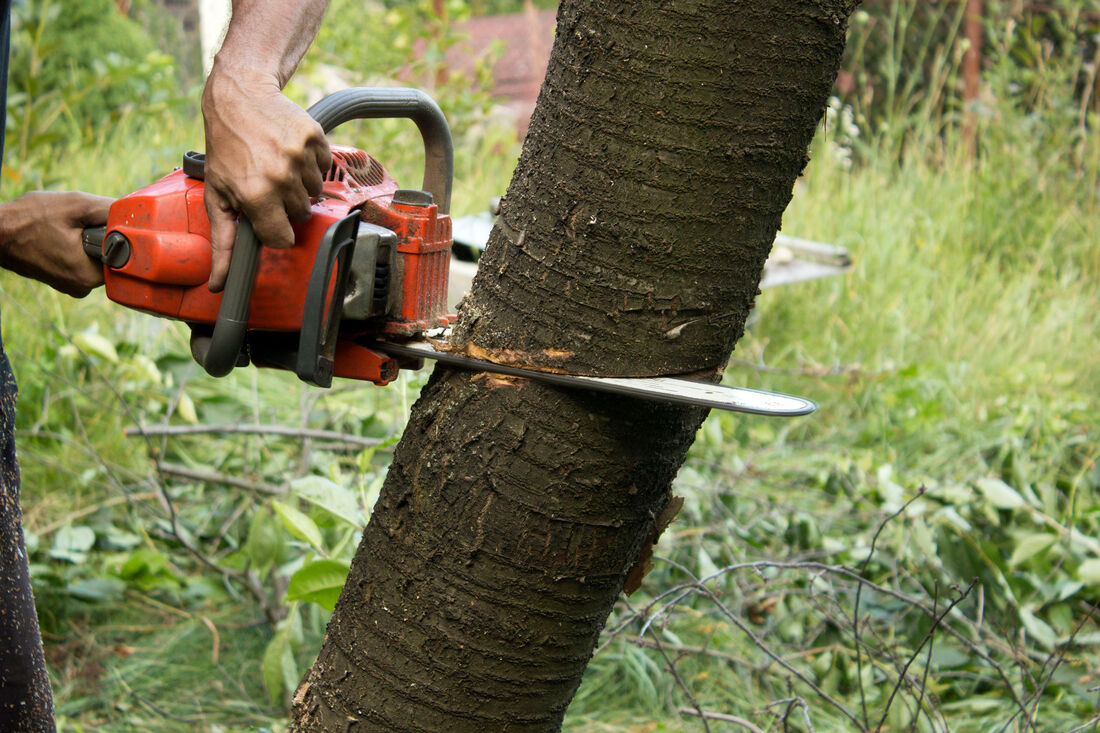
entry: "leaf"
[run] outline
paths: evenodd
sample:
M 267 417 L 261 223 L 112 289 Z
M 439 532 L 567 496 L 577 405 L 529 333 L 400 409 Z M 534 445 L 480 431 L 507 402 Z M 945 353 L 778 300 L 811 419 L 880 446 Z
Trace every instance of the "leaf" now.
M 126 584 L 115 578 L 100 577 L 102 578 L 91 578 L 67 584 L 64 591 L 72 597 L 91 602 L 111 602 L 121 599 L 126 588 Z
M 94 546 L 96 537 L 95 533 L 91 528 L 84 526 L 76 526 L 66 525 L 56 532 L 49 556 L 54 559 L 78 563 L 85 561 L 88 551 Z
M 283 550 L 285 536 L 273 517 L 266 510 L 260 509 L 255 512 L 250 520 L 248 536 L 243 549 L 253 568 L 261 572 L 280 560 Z
M 282 502 L 272 501 L 272 507 L 282 520 L 284 525 L 291 534 L 309 544 L 319 552 L 323 552 L 322 544 L 323 540 L 319 529 L 312 519 L 300 511 Z
M 1009 560 L 1009 565 L 1015 567 L 1032 557 L 1044 551 L 1056 542 L 1057 538 L 1052 533 L 1032 533 L 1023 537 L 1016 545 Z
M 112 343 L 106 338 L 99 334 L 92 331 L 85 331 L 76 334 L 72 337 L 73 343 L 83 351 L 99 357 L 105 360 L 116 364 L 119 360 L 117 351 Z
M 1032 637 L 1044 647 L 1048 649 L 1053 649 L 1057 644 L 1058 639 L 1057 635 L 1051 627 L 1028 610 L 1021 607 L 1019 610 L 1019 617 L 1024 627 Z
M 191 424 L 198 424 L 198 418 L 196 408 L 194 403 L 190 396 L 185 392 L 180 392 L 177 408 L 177 413 L 184 422 Z
M 119 576 L 124 579 L 132 579 L 142 575 L 156 575 L 168 570 L 168 557 L 154 549 L 142 548 L 131 553 L 129 557 L 119 570 Z
M 719 569 L 710 556 L 702 546 L 699 546 L 697 554 L 697 577 L 701 578 L 713 576 L 719 573 Z
M 356 526 L 361 526 L 365 521 L 364 513 L 359 505 L 357 495 L 349 488 L 321 476 L 311 475 L 291 481 L 291 490 L 301 498 L 323 509 L 334 516 Z
M 1088 559 L 1079 566 L 1076 576 L 1079 581 L 1088 585 L 1100 585 L 1100 559 Z
M 292 679 L 296 674 L 296 667 L 290 642 L 287 633 L 279 630 L 272 638 L 265 649 L 262 661 L 262 674 L 265 686 L 268 691 L 272 704 L 281 705 L 284 690 L 290 689 L 297 681 L 287 684 L 287 676 L 288 667 L 292 669 Z
M 332 610 L 345 583 L 349 572 L 349 564 L 334 559 L 321 559 L 306 564 L 290 578 L 285 601 L 301 601 L 317 603 L 327 610 Z
M 1014 489 L 1002 480 L 988 477 L 977 480 L 976 484 L 992 505 L 997 508 L 1010 510 L 1019 508 L 1025 505 L 1023 497 Z

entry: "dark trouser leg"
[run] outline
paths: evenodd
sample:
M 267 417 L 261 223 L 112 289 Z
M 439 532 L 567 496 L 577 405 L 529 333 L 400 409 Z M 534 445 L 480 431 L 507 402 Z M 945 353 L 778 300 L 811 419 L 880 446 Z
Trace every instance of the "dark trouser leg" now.
M 52 700 L 32 594 L 21 522 L 19 499 L 19 472 L 14 443 L 14 419 L 16 387 L 7 359 L 0 346 L 0 733 L 48 733 L 54 730 Z

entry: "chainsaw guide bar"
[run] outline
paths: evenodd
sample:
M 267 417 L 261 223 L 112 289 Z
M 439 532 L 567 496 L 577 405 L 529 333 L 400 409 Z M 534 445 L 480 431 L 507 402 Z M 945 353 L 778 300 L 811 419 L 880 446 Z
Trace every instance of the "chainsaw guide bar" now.
M 663 402 L 697 406 L 765 416 L 788 417 L 807 415 L 816 411 L 816 403 L 795 396 L 671 377 L 595 377 L 536 371 L 492 362 L 438 349 L 430 342 L 412 342 L 400 344 L 379 341 L 368 344 L 369 348 L 395 356 L 432 359 L 445 364 L 462 368 L 525 378 L 565 387 L 586 389 Z

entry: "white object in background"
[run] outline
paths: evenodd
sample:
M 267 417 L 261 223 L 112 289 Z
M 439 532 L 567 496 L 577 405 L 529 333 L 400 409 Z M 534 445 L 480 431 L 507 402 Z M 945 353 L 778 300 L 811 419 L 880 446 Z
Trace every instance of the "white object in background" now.
M 231 17 L 231 0 L 199 0 L 199 18 L 200 42 L 202 55 L 204 76 L 208 75 L 211 68 L 213 58 L 220 47 Z

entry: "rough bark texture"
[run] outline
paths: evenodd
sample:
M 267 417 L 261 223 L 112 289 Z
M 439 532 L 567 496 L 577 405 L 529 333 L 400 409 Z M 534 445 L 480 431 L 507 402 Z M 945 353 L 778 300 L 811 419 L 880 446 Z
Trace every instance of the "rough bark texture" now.
M 502 361 L 599 374 L 672 374 L 716 369 L 725 362 L 752 305 L 763 265 L 826 100 L 843 48 L 848 2 L 691 0 L 564 0 L 554 50 L 521 160 L 458 329 L 470 350 Z M 320 656 L 295 696 L 296 731 L 540 731 L 557 729 L 626 575 L 668 497 L 668 489 L 703 416 L 701 412 L 544 387 L 530 382 L 438 369 L 418 400 L 327 633 Z

